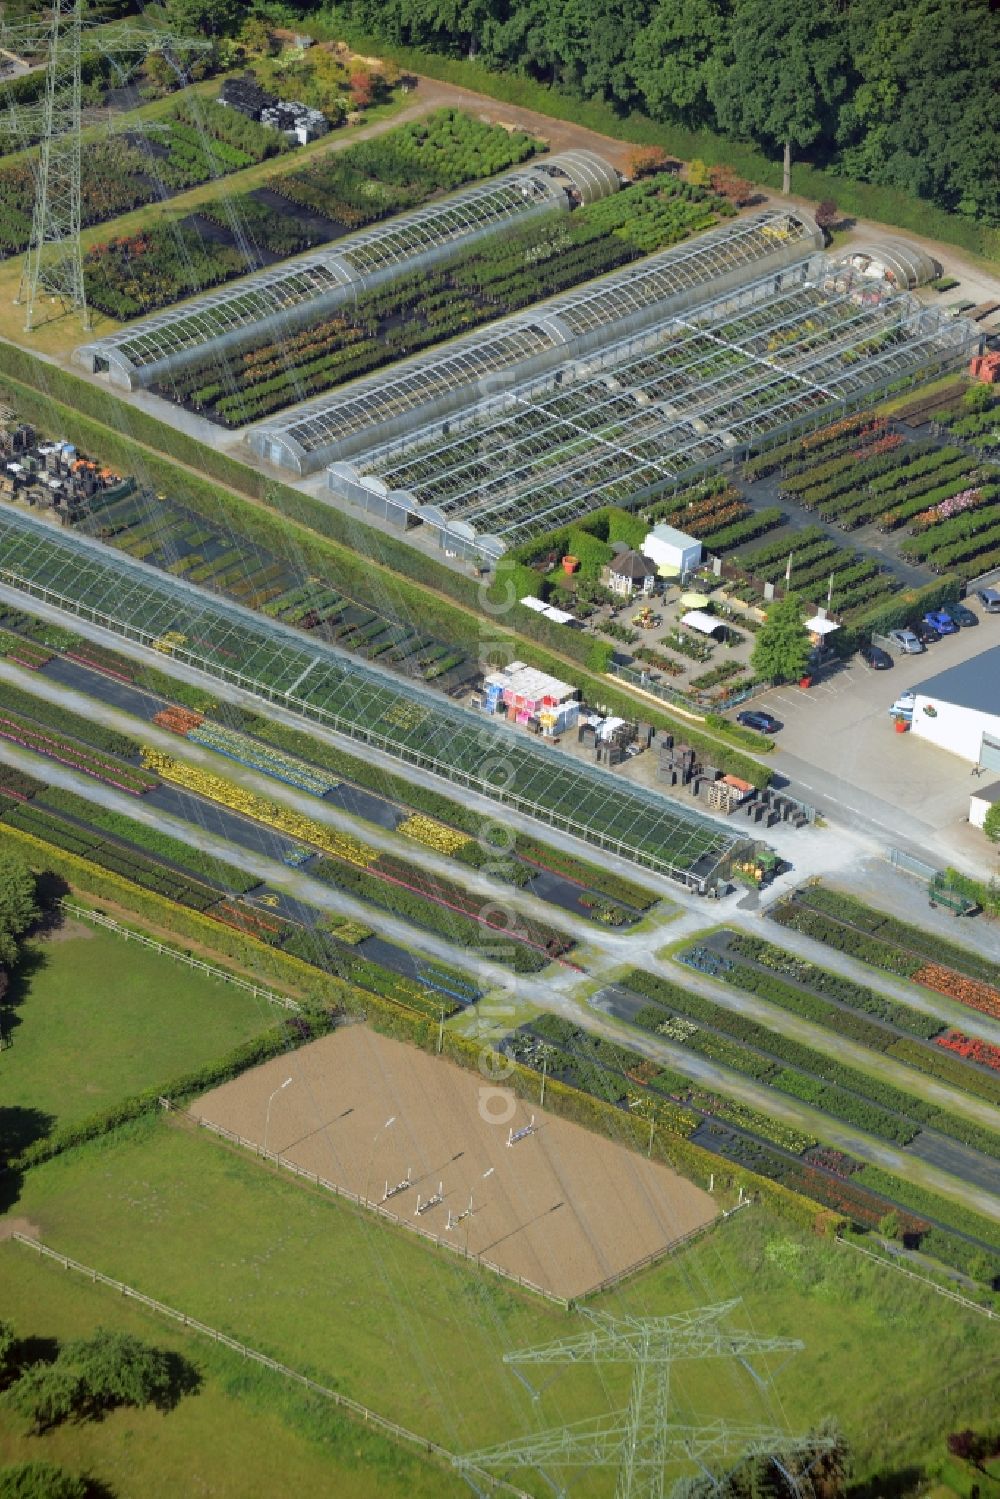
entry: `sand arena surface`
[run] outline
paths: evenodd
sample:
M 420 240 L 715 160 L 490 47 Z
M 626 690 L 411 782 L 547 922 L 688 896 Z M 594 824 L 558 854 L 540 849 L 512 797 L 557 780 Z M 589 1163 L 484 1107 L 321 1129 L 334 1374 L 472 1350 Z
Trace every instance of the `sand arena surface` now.
M 716 1216 L 713 1198 L 674 1172 L 602 1137 L 504 1093 L 502 1097 L 477 1074 L 353 1024 L 249 1072 L 206 1094 L 191 1107 L 195 1115 L 263 1145 L 269 1096 L 273 1093 L 266 1147 L 300 1167 L 375 1203 L 409 1174 L 412 1185 L 385 1204 L 393 1215 L 557 1296 L 573 1298 L 656 1253 Z M 443 1202 L 415 1217 L 416 1203 L 437 1193 L 440 1183 Z M 529 1124 L 533 1112 L 537 1130 L 510 1147 L 508 1134 Z M 483 1096 L 492 1115 L 503 1112 L 502 1123 L 481 1117 Z M 448 1216 L 467 1212 L 471 1194 L 472 1211 L 448 1231 Z

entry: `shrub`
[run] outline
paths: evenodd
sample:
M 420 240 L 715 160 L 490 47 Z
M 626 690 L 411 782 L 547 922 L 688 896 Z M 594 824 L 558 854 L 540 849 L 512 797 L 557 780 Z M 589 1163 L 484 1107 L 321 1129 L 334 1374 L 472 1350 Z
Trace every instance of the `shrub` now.
M 39 1459 L 8 1465 L 0 1469 L 0 1499 L 86 1499 L 89 1492 L 88 1486 L 82 1479 L 51 1463 Z

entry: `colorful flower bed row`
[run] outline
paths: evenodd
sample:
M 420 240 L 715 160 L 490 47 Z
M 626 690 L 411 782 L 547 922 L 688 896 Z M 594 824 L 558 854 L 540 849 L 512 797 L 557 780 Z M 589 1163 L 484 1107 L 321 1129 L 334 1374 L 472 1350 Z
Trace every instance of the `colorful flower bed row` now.
M 398 825 L 397 832 L 435 851 L 448 855 L 454 855 L 467 844 L 473 841 L 472 836 L 445 825 L 421 813 L 415 813 Z
M 958 1030 L 950 1030 L 936 1039 L 936 1045 L 956 1053 L 964 1059 L 1000 1072 L 1000 1047 L 989 1043 L 979 1038 L 970 1037 Z
M 992 985 L 966 977 L 936 963 L 927 963 L 913 975 L 914 981 L 957 1001 L 962 1004 L 996 1018 L 1000 1018 L 1000 992 Z
M 204 720 L 204 715 L 182 707 L 172 705 L 153 716 L 152 722 L 158 726 L 176 734 L 181 737 L 185 737 L 194 729 L 198 728 Z
M 322 797 L 339 784 L 338 780 L 294 756 L 262 744 L 246 735 L 214 723 L 202 722 L 189 729 L 186 735 L 188 739 L 270 777 L 292 785 L 318 797 Z
M 40 645 L 5 631 L 0 631 L 0 655 L 30 670 L 39 670 L 52 659 L 53 652 Z
M 156 776 L 79 745 L 12 714 L 0 715 L 0 737 L 135 796 L 143 795 L 157 785 Z
M 984 491 L 978 487 L 969 487 L 945 499 L 916 515 L 913 520 L 911 529 L 915 533 L 922 531 L 963 511 L 974 509 L 984 503 Z
M 289 808 L 283 807 L 210 773 L 176 760 L 156 749 L 143 747 L 142 764 L 164 780 L 226 806 L 232 810 L 281 832 L 298 842 L 306 843 L 362 869 L 366 868 L 378 858 L 377 851 L 343 833 L 315 822 Z

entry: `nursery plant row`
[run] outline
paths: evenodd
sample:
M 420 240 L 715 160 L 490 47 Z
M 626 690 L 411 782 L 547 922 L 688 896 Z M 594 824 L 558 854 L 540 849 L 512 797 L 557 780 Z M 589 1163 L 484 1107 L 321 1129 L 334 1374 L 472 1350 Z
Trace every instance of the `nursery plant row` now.
M 714 938 L 712 947 L 695 946 L 685 951 L 682 959 L 697 969 L 859 1043 L 900 1060 L 934 1077 L 1000 1107 L 1000 1081 L 941 1053 L 940 1033 L 946 1028 L 940 1019 L 903 1004 L 757 938 L 728 932 Z
M 543 1014 L 507 1039 L 503 1049 L 525 1065 L 557 1078 L 629 1113 L 640 1112 L 654 1124 L 702 1145 L 848 1218 L 860 1229 L 875 1229 L 891 1211 L 901 1218 L 900 1228 L 929 1253 L 985 1280 L 1000 1272 L 1000 1236 L 993 1221 L 892 1174 L 867 1165 L 841 1151 L 817 1146 L 811 1137 L 742 1104 L 707 1091 L 683 1075 L 653 1063 L 626 1046 L 596 1036 L 555 1015 Z M 730 1138 L 739 1142 L 737 1150 L 722 1147 Z
M 655 1002 L 635 1015 L 633 1022 L 644 1029 L 678 1038 L 674 1031 L 662 1032 L 660 1027 L 679 1017 L 691 1027 L 680 1044 L 773 1088 L 789 1094 L 850 1125 L 902 1145 L 910 1143 L 922 1128 L 931 1128 L 1000 1160 L 1000 1135 L 927 1102 L 867 1072 L 842 1063 L 737 1012 L 648 973 L 633 971 L 622 980 L 622 986 Z

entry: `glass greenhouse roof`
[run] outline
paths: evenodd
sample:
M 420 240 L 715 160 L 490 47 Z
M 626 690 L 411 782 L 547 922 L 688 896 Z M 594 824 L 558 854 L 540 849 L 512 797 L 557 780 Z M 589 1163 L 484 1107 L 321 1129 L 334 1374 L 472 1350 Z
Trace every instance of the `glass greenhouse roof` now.
M 461 240 L 540 210 L 569 206 L 565 187 L 583 168 L 573 157 L 589 153 L 570 153 L 532 164 L 348 236 L 307 257 L 263 270 L 174 308 L 142 320 L 77 350 L 77 361 L 92 365 L 94 358 L 110 360 L 138 372 L 239 329 L 251 331 L 256 324 L 328 294 L 363 288 L 366 279 L 423 256 L 445 252 Z
M 302 715 L 444 778 L 449 784 L 465 786 L 669 877 L 707 879 L 746 841 L 722 824 L 566 754 L 376 667 L 362 665 L 331 646 L 125 556 L 75 532 L 66 532 L 27 514 L 7 509 L 0 513 L 0 582 L 122 637 L 154 647 L 248 691 L 269 704 Z
M 509 547 L 605 504 L 632 504 L 781 430 L 789 429 L 820 412 L 855 400 L 915 369 L 964 358 L 969 333 L 910 299 L 860 288 L 849 272 L 832 275 L 826 257 L 816 257 L 783 276 L 784 286 L 776 292 L 773 276 L 620 342 L 590 360 L 572 381 L 548 374 L 481 403 L 451 421 L 447 436 L 429 426 L 353 465 L 360 477 L 373 477 L 419 517 L 444 528 L 455 523 Z
M 446 347 L 406 360 L 392 372 L 363 377 L 344 389 L 294 407 L 250 432 L 252 447 L 276 460 L 307 471 L 359 450 L 358 441 L 369 435 L 368 447 L 397 434 L 379 428 L 397 422 L 401 412 L 417 410 L 469 389 L 470 382 L 490 373 L 514 374 L 525 357 L 547 355 L 548 364 L 599 343 L 626 320 L 649 321 L 672 298 L 684 303 L 710 297 L 712 284 L 723 276 L 746 281 L 767 261 L 779 268 L 803 258 L 817 249 L 818 232 L 808 220 L 777 210 L 730 223 L 568 292 L 542 303 L 535 310 L 503 319 L 487 337 L 478 333 L 459 338 Z

